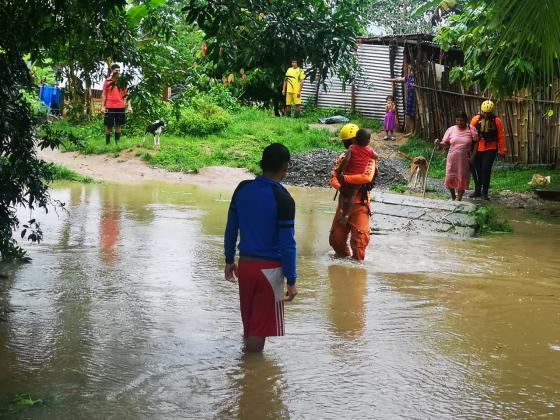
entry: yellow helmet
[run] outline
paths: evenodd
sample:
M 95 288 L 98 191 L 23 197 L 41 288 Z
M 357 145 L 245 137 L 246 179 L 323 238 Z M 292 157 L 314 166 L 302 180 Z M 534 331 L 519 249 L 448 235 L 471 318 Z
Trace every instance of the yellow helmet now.
M 494 103 L 488 99 L 481 104 L 481 111 L 485 113 L 489 113 L 493 112 L 494 108 Z
M 356 124 L 351 123 L 347 123 L 349 124 L 344 125 L 340 131 L 340 137 L 342 141 L 349 140 L 355 138 L 359 128 Z

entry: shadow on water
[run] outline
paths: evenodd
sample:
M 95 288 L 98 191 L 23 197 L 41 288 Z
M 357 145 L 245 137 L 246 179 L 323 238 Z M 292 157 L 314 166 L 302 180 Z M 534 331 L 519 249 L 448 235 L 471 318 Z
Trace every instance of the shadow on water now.
M 12 269 L 7 279 L 0 279 L 0 402 L 22 392 L 46 402 L 21 413 L 22 418 L 256 418 L 484 418 L 560 416 L 560 330 L 559 225 L 550 221 L 536 221 L 512 213 L 515 234 L 463 240 L 422 237 L 414 234 L 373 236 L 366 261 L 359 263 L 332 258 L 328 243 L 333 204 L 330 190 L 296 190 L 299 287 L 298 299 L 286 305 L 286 336 L 268 339 L 264 355 L 243 355 L 237 286 L 223 281 L 222 237 L 231 191 L 211 191 L 192 187 L 152 184 L 135 187 L 108 185 L 60 185 L 53 194 L 68 205 L 69 213 L 41 215 L 46 242 L 29 248 L 34 263 Z

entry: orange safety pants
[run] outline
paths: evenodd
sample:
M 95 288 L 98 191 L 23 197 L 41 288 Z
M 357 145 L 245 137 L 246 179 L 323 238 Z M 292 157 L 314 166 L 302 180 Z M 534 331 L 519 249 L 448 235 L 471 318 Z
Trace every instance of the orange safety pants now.
M 354 259 L 361 260 L 365 259 L 365 252 L 370 239 L 370 213 L 369 204 L 355 203 L 349 214 L 348 222 L 344 224 L 342 216 L 342 208 L 338 207 L 334 218 L 330 233 L 329 240 L 330 245 L 338 256 L 352 256 Z M 350 246 L 348 246 L 348 237 L 350 234 Z

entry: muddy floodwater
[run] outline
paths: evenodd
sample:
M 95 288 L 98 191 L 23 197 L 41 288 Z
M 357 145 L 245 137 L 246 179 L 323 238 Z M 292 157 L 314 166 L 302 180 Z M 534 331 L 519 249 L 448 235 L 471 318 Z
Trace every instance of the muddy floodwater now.
M 521 213 L 511 213 L 514 234 L 471 239 L 449 239 L 413 234 L 374 235 L 364 264 L 334 259 L 327 243 L 333 208 L 332 191 L 292 189 L 297 205 L 299 296 L 286 307 L 286 336 L 268 340 L 263 355 L 244 356 L 241 351 L 241 330 L 237 286 L 223 281 L 222 237 L 231 191 L 159 184 L 136 186 L 58 184 L 52 195 L 65 203 L 68 211 L 40 215 L 46 240 L 38 246 L 28 246 L 34 263 L 10 269 L 8 279 L 0 278 L 0 400 L 5 414 L 16 394 L 42 400 L 32 408 L 14 410 L 13 418 L 52 419 L 280 419 L 509 418 L 560 417 L 560 225 L 557 220 L 529 218 Z

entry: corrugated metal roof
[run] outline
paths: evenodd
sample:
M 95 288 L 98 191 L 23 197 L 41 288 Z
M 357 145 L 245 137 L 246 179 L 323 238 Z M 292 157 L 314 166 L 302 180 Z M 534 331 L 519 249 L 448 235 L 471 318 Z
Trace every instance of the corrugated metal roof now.
M 380 36 L 364 37 L 358 37 L 357 42 L 362 44 L 383 45 L 396 45 L 403 46 L 407 44 L 417 44 L 419 40 L 422 45 L 437 49 L 441 49 L 440 44 L 434 41 L 435 37 L 433 35 L 420 33 L 412 33 L 410 34 L 400 34 Z M 462 52 L 462 47 L 455 45 L 449 47 L 447 51 Z
M 381 41 L 386 42 L 384 41 L 405 40 L 416 40 L 420 39 L 424 41 L 433 41 L 434 37 L 433 35 L 424 33 L 408 33 L 406 34 L 398 34 L 378 36 L 371 36 L 357 37 L 357 42 Z
M 356 110 L 365 116 L 378 119 L 384 120 L 386 97 L 393 94 L 393 84 L 389 81 L 391 77 L 390 62 L 390 47 L 385 45 L 358 44 L 357 54 L 361 69 L 361 74 L 355 85 L 355 100 Z M 325 108 L 330 107 L 350 110 L 352 97 L 350 85 L 343 92 L 341 81 L 335 77 L 327 80 L 327 92 L 319 88 L 318 106 Z M 395 84 L 395 99 L 398 106 L 399 121 L 403 122 L 404 112 L 402 100 L 402 84 Z M 396 55 L 394 65 L 394 76 L 401 76 L 403 61 L 403 47 L 396 47 Z M 316 83 L 305 83 L 302 93 L 302 98 L 304 102 L 315 96 L 316 90 Z

